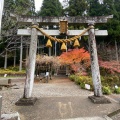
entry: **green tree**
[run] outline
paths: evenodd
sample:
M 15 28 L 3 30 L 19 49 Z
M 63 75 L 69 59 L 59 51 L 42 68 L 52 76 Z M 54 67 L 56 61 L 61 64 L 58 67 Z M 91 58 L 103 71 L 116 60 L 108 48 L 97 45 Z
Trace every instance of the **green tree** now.
M 107 29 L 109 33 L 109 36 L 105 39 L 109 39 L 109 41 L 112 40 L 114 40 L 120 37 L 119 30 L 120 32 L 120 0 L 103 0 L 103 3 L 99 3 L 99 0 L 89 0 L 88 3 L 90 6 L 88 13 L 89 16 L 99 16 L 108 15 L 112 15 L 114 16 L 113 19 L 109 20 L 107 24 L 106 24 L 101 27 L 100 25 L 100 28 L 105 29 Z
M 15 3 L 15 11 L 13 11 L 17 13 L 15 14 L 25 15 L 29 13 L 31 9 L 32 4 L 30 0 L 16 0 Z
M 38 12 L 38 15 L 43 16 L 61 16 L 62 14 L 62 6 L 60 2 L 58 1 L 60 0 L 44 0 L 42 4 L 41 10 Z
M 105 11 L 104 13 L 105 9 L 103 12 L 103 4 L 101 4 L 100 5 L 99 0 L 87 0 L 87 1 L 89 5 L 88 15 L 91 16 L 100 16 L 104 15 Z
M 86 0 L 69 0 L 69 6 L 70 7 L 66 8 L 66 12 L 67 11 L 69 16 L 81 16 L 86 15 L 86 14 L 88 10 L 88 4 Z

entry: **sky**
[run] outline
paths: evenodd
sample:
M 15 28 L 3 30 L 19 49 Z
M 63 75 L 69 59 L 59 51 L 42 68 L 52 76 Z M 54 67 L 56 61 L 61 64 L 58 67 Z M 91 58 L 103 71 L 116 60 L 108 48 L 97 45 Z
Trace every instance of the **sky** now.
M 40 10 L 40 8 L 42 4 L 43 0 L 35 0 L 35 5 L 36 11 Z M 62 3 L 63 0 L 58 0 Z

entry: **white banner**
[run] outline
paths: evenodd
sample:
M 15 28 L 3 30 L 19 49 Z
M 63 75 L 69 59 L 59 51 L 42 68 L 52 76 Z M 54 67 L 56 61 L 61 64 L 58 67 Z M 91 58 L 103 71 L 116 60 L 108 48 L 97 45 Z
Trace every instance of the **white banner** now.
M 0 35 L 1 33 L 1 28 L 2 16 L 4 3 L 4 0 L 0 0 Z

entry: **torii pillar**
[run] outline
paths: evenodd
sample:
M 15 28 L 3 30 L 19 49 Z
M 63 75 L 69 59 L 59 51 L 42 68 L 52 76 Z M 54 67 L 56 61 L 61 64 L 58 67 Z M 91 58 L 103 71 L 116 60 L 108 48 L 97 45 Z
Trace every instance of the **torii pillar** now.
M 24 91 L 23 98 L 21 98 L 18 102 L 17 100 L 16 105 L 34 105 L 35 101 L 36 103 L 37 98 L 32 98 L 31 95 L 32 97 L 32 92 L 34 80 L 35 64 L 36 60 L 37 44 L 37 38 L 38 38 L 37 34 L 37 30 L 36 28 L 32 28 L 31 33 L 31 39 L 30 43 L 29 56 L 27 61 L 26 74 L 26 78 L 25 82 Z M 37 23 L 34 22 L 32 25 L 37 26 Z
M 88 26 L 89 26 L 92 28 L 88 31 L 89 37 L 88 36 L 89 42 L 89 46 L 90 58 L 91 64 L 92 78 L 94 89 L 94 95 L 92 96 L 87 97 L 90 99 L 92 99 L 90 100 L 94 103 L 102 104 L 107 103 L 111 103 L 109 99 L 107 99 L 104 95 L 103 97 L 102 88 L 100 74 L 99 66 L 98 61 L 97 49 L 96 44 L 95 33 L 94 26 L 94 22 L 90 22 L 89 24 L 88 22 Z

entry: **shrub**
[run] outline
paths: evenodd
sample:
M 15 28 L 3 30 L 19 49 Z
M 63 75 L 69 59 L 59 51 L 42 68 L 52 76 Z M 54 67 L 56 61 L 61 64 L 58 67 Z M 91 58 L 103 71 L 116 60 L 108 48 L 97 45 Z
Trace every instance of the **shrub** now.
M 69 78 L 70 80 L 75 81 L 75 77 L 77 76 L 74 75 L 70 75 Z
M 103 89 L 103 94 L 104 94 L 108 95 L 112 93 L 112 92 L 109 86 L 103 86 L 102 91 Z
M 119 83 L 120 79 L 119 81 L 119 76 L 115 75 L 113 76 L 105 76 L 101 77 L 102 79 L 101 78 L 102 84 L 103 86 L 107 86 L 114 87 L 115 84 L 120 85 L 120 81 Z
M 120 88 L 117 90 L 114 89 L 115 84 L 118 84 L 116 85 L 120 86 L 120 76 L 118 75 L 112 75 L 108 76 L 101 76 L 101 80 L 103 87 L 103 94 L 111 94 L 113 92 L 119 93 L 119 90 Z M 72 81 L 76 81 L 74 82 L 82 87 L 80 88 L 85 88 L 85 84 L 89 84 L 91 87 L 90 91 L 91 90 L 94 90 L 93 82 L 92 81 L 92 77 L 90 76 L 86 76 L 74 75 L 70 75 L 69 77 Z
M 81 81 L 79 76 L 76 76 L 75 79 L 75 83 L 79 85 L 81 84 Z
M 115 87 L 114 91 L 116 94 L 120 94 L 120 87 L 116 88 Z
M 91 86 L 91 90 L 93 90 L 93 86 L 92 79 L 90 76 L 80 76 L 74 75 L 70 75 L 69 77 L 73 82 L 74 80 L 76 84 L 80 85 L 80 87 L 84 89 L 85 88 L 85 84 L 89 84 Z
M 82 89 L 85 89 L 85 83 L 81 83 L 80 86 Z
M 8 67 L 8 69 L 0 69 L 0 75 L 8 74 L 7 75 L 9 76 L 10 75 L 17 75 L 15 74 L 19 75 L 22 75 L 26 73 L 26 71 L 25 70 L 19 71 L 18 67 Z

